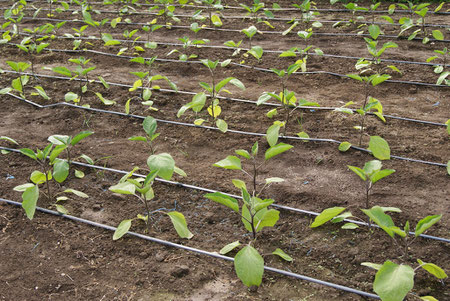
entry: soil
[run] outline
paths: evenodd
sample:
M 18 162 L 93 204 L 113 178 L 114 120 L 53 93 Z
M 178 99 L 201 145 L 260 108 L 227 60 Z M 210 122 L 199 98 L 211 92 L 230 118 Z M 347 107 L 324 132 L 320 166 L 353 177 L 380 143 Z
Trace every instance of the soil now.
M 0 300 L 365 300 L 361 296 L 265 271 L 262 285 L 256 290 L 246 288 L 236 276 L 232 263 L 126 236 L 116 241 L 112 241 L 112 232 L 37 211 L 32 221 L 27 219 L 22 208 L 0 203 Z M 371 292 L 375 271 L 360 265 L 364 262 L 382 263 L 387 260 L 417 266 L 416 258 L 437 264 L 450 272 L 450 249 L 447 243 L 421 238 L 415 239 L 406 256 L 383 231 L 362 227 L 355 230 L 342 230 L 337 223 L 311 229 L 312 216 L 281 209 L 280 218 L 275 227 L 262 230 L 253 244 L 263 255 L 266 265 L 365 291 Z M 127 171 L 138 165 L 141 174 L 148 172 L 146 162 L 150 150 L 144 143 L 129 141 L 129 137 L 144 134 L 141 119 L 91 111 L 60 105 L 41 109 L 7 95 L 0 95 L 0 136 L 11 137 L 19 142 L 19 147 L 0 139 L 0 147 L 43 149 L 49 136 L 54 134 L 75 135 L 84 129 L 95 132 L 73 148 L 73 159 L 81 161 L 80 155 L 85 154 L 94 159 L 97 165 Z M 264 164 L 259 173 L 258 183 L 269 177 L 282 177 L 285 181 L 265 189 L 262 197 L 274 199 L 277 204 L 317 212 L 333 206 L 347 207 L 357 218 L 364 220 L 365 195 L 363 183 L 346 166 L 361 166 L 373 158 L 369 154 L 353 150 L 339 152 L 336 144 L 281 139 L 295 147 Z M 189 240 L 178 238 L 167 216 L 157 211 L 150 215 L 151 226 L 148 230 L 142 221 L 134 220 L 131 231 L 215 253 L 228 243 L 238 240 L 245 245 L 252 240 L 238 217 L 229 209 L 204 198 L 204 192 L 176 185 L 154 182 L 155 198 L 150 204 L 150 211 L 175 209 L 183 214 L 194 237 Z M 266 138 L 158 122 L 159 137 L 155 141 L 156 153 L 169 152 L 188 177 L 174 177 L 179 182 L 235 194 L 240 194 L 230 181 L 235 178 L 246 180 L 245 175 L 211 166 L 238 149 L 249 149 L 258 140 L 260 148 L 260 163 L 267 146 Z M 395 224 L 402 225 L 409 219 L 413 229 L 419 220 L 428 215 L 443 214 L 442 219 L 426 233 L 449 239 L 449 177 L 444 167 L 393 159 L 383 162 L 383 168 L 396 169 L 395 173 L 375 184 L 371 196 L 370 205 L 398 207 L 403 213 L 391 213 Z M 52 183 L 51 190 L 60 192 L 70 187 L 88 193 L 89 199 L 73 197 L 62 203 L 71 215 L 112 226 L 146 212 L 144 206 L 132 197 L 112 193 L 107 189 L 119 181 L 121 174 L 86 167 L 72 166 L 69 178 L 61 184 Z M 378 135 L 390 142 L 391 154 L 444 164 L 449 160 L 449 136 L 444 127 L 387 118 L 385 123 L 373 116 L 368 116 L 361 146 L 367 147 L 370 136 Z M 181 106 L 191 101 L 192 95 L 154 90 L 151 98 L 157 111 L 148 110 L 128 87 L 91 83 L 80 104 L 100 109 L 123 112 L 126 101 L 131 98 L 130 113 L 142 116 L 150 115 L 158 119 L 191 123 L 198 118 L 206 119 L 205 125 L 213 125 L 206 113 L 193 114 L 190 110 L 178 119 L 176 115 Z M 369 90 L 370 94 L 381 101 L 385 114 L 443 123 L 450 119 L 449 88 L 392 83 L 384 83 Z M 353 100 L 352 108 L 359 108 L 365 99 L 362 83 L 326 74 L 303 74 L 290 77 L 287 86 L 300 98 L 319 103 L 322 107 L 339 107 Z M 287 129 L 289 136 L 304 130 L 312 138 L 328 138 L 359 145 L 359 132 L 352 128 L 361 122 L 361 116 L 316 109 L 302 109 L 294 112 Z M 107 82 L 131 85 L 137 78 L 130 71 L 145 71 L 143 66 L 123 58 L 86 52 L 82 54 L 44 51 L 34 59 L 36 74 L 56 75 L 43 67 L 73 66 L 67 59 L 84 55 L 96 69 L 89 73 L 89 80 L 101 75 Z M 265 115 L 274 107 L 222 99 L 222 116 L 230 129 L 262 133 L 274 122 Z M 245 92 L 231 87 L 232 97 L 256 101 L 263 91 L 279 91 L 281 83 L 272 73 L 231 65 L 217 71 L 216 78 L 238 77 L 246 87 Z M 30 174 L 39 167 L 34 161 L 17 153 L 0 154 L 0 197 L 21 202 L 21 195 L 12 188 L 29 181 Z M 180 91 L 200 92 L 199 81 L 210 82 L 209 72 L 202 64 L 158 61 L 152 68 L 152 73 L 166 76 L 177 85 Z M 25 90 L 26 98 L 42 105 L 61 103 L 69 90 L 80 94 L 78 82 L 30 76 L 30 82 Z M 265 53 L 261 61 L 244 56 L 245 50 L 232 58 L 230 49 L 190 48 L 201 59 L 227 59 L 261 68 L 284 68 L 295 62 L 295 58 L 279 58 L 277 54 Z M 322 48 L 325 54 L 368 56 L 362 37 L 340 37 L 313 36 L 307 44 Z M 423 62 L 444 44 L 397 39 L 398 48 L 388 49 L 385 58 Z M 441 283 L 423 270 L 417 270 L 413 292 L 417 296 L 432 295 L 440 300 L 450 299 L 448 281 Z M 326 71 L 344 74 L 355 72 L 355 60 L 314 56 L 308 58 L 308 71 Z M 434 83 L 438 79 L 431 66 L 397 64 L 403 75 L 390 72 L 393 79 Z M 257 35 L 252 43 L 268 50 L 284 50 L 304 44 L 296 35 Z M 211 40 L 210 45 L 222 45 L 226 40 L 243 40 L 243 34 L 202 30 L 195 38 Z M 179 44 L 178 38 L 184 35 L 195 36 L 185 29 L 159 29 L 152 36 L 153 41 Z M 10 70 L 5 61 L 28 61 L 29 57 L 10 44 L 1 45 L 2 57 L 0 69 Z M 159 46 L 154 50 L 146 49 L 142 56 L 164 58 L 175 46 Z M 83 47 L 116 54 L 121 46 L 110 47 L 94 42 Z M 253 21 L 224 21 L 223 29 L 243 29 Z M 333 28 L 327 24 L 318 31 L 354 33 L 362 30 L 355 27 Z M 71 40 L 54 39 L 49 47 L 56 49 L 73 49 Z M 295 259 L 287 263 L 270 254 L 279 247 Z M 0 89 L 9 86 L 16 75 L 3 72 L 0 79 Z M 319 19 L 336 20 L 348 18 L 350 14 L 322 13 Z M 51 99 L 47 100 L 32 94 L 34 85 L 41 85 Z M 54 202 L 42 195 L 38 202 L 41 207 L 55 209 Z M 429 23 L 445 24 L 449 20 L 441 15 L 430 15 Z M 112 106 L 103 105 L 94 91 L 117 103 Z M 118 38 L 126 27 L 122 26 L 107 30 Z M 273 21 L 276 31 L 284 31 L 290 25 Z M 148 18 L 132 14 L 133 22 L 148 22 Z M 57 34 L 71 32 L 72 25 L 64 25 Z M 24 28 L 43 23 L 26 20 Z M 85 178 L 75 178 L 75 169 L 82 171 Z M 329 8 L 329 1 L 323 1 L 318 8 Z M 283 7 L 289 7 L 290 1 L 277 1 Z M 164 81 L 157 81 L 162 88 L 170 88 Z M 61 12 L 56 18 L 74 17 Z M 223 15 L 243 13 L 226 10 Z M 183 18 L 181 25 L 189 25 L 191 21 Z M 411 294 L 406 300 L 417 300 Z M 283 116 L 281 110 L 274 120 Z

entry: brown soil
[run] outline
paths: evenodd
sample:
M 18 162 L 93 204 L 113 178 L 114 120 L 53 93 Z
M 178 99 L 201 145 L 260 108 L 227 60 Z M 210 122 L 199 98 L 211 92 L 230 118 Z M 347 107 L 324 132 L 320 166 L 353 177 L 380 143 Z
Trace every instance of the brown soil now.
M 0 203 L 0 300 L 364 300 L 356 295 L 266 272 L 261 287 L 255 292 L 249 290 L 236 278 L 232 263 L 126 236 L 118 241 L 112 241 L 112 232 L 38 212 L 30 222 L 21 208 Z M 311 230 L 312 216 L 281 210 L 279 223 L 272 229 L 263 229 L 254 245 L 264 256 L 266 265 L 370 292 L 375 273 L 360 264 L 364 262 L 383 263 L 386 259 L 415 266 L 417 258 L 440 265 L 448 272 L 450 268 L 449 244 L 425 239 L 416 239 L 406 259 L 385 233 L 365 228 L 349 231 L 332 224 Z M 74 148 L 74 157 L 85 154 L 97 160 L 96 164 L 127 171 L 138 165 L 144 174 L 149 150 L 143 143 L 128 141 L 128 137 L 144 134 L 140 119 L 61 106 L 39 109 L 7 95 L 0 95 L 0 135 L 16 139 L 22 148 L 45 148 L 47 137 L 54 134 L 74 135 L 83 130 L 96 132 Z M 365 207 L 363 185 L 357 176 L 347 169 L 347 165 L 362 166 L 374 157 L 352 150 L 341 154 L 335 144 L 285 140 L 295 147 L 262 166 L 259 181 L 266 177 L 281 177 L 286 180 L 265 190 L 264 197 L 273 198 L 277 204 L 318 212 L 333 206 L 348 207 L 356 217 L 365 219 L 359 208 Z M 155 196 L 150 211 L 162 208 L 183 212 L 194 237 L 189 240 L 180 239 L 166 216 L 156 213 L 151 215 L 151 230 L 138 220 L 133 223 L 132 231 L 216 253 L 226 244 L 238 240 L 245 244 L 250 240 L 238 217 L 225 207 L 207 200 L 201 191 L 155 182 Z M 189 177 L 174 179 L 183 183 L 238 194 L 230 180 L 245 177 L 235 172 L 214 168 L 212 164 L 234 153 L 234 149 L 250 149 L 255 141 L 259 141 L 261 155 L 268 147 L 264 138 L 169 124 L 160 122 L 158 126 L 157 153 L 169 152 Z M 449 177 L 443 167 L 397 160 L 383 161 L 383 167 L 396 169 L 396 173 L 375 184 L 370 205 L 401 207 L 402 214 L 391 214 L 396 224 L 402 225 L 408 220 L 414 225 L 426 215 L 443 214 L 442 220 L 426 234 L 449 238 Z M 84 179 L 75 178 L 73 168 L 69 177 L 62 185 L 52 184 L 54 192 L 70 187 L 88 193 L 89 199 L 72 198 L 64 203 L 71 215 L 114 226 L 126 219 L 145 213 L 144 207 L 133 198 L 113 194 L 107 189 L 118 182 L 120 174 L 83 167 L 75 167 L 85 173 Z M 389 142 L 392 154 L 445 164 L 449 158 L 449 137 L 444 127 L 388 119 L 386 123 L 369 116 L 362 146 L 367 147 L 370 135 L 380 135 Z M 385 83 L 369 91 L 382 102 L 386 114 L 444 123 L 450 116 L 449 89 Z M 96 108 L 123 112 L 126 100 L 133 97 L 131 112 L 138 115 L 191 123 L 197 118 L 209 119 L 207 114 L 187 112 L 179 120 L 175 115 L 180 107 L 191 100 L 190 95 L 154 91 L 152 99 L 158 111 L 147 111 L 127 88 L 112 86 L 108 89 L 92 82 L 81 103 Z M 288 88 L 296 92 L 298 97 L 317 102 L 322 106 L 340 107 L 352 99 L 354 108 L 361 106 L 364 95 L 360 83 L 329 75 L 297 75 L 289 79 Z M 359 134 L 352 126 L 359 124 L 360 116 L 309 109 L 295 112 L 287 131 L 291 136 L 300 131 L 297 119 L 311 138 L 329 138 L 358 144 Z M 222 100 L 222 115 L 231 129 L 263 133 L 274 121 L 264 116 L 272 107 Z M 20 193 L 13 191 L 13 187 L 28 182 L 30 173 L 38 167 L 32 160 L 16 153 L 0 155 L 0 197 L 20 201 Z M 263 91 L 278 91 L 281 84 L 272 74 L 235 66 L 218 70 L 217 78 L 238 77 L 248 88 L 243 92 L 232 88 L 232 97 L 257 100 Z M 200 64 L 158 62 L 152 72 L 168 76 L 183 91 L 200 92 L 199 81 L 210 82 L 208 70 Z M 103 76 L 107 81 L 131 85 L 136 79 L 129 71 L 143 70 L 141 65 L 129 63 L 126 59 L 85 53 L 97 67 L 89 77 Z M 68 91 L 78 92 L 78 82 L 31 77 L 31 82 L 25 92 L 28 99 L 44 104 L 60 103 Z M 362 38 L 316 37 L 309 43 L 329 54 L 368 56 Z M 263 68 L 285 68 L 295 60 L 266 53 L 260 63 L 240 55 L 232 58 L 230 50 L 193 49 L 201 58 L 228 59 Z M 400 48 L 387 51 L 387 58 L 423 61 L 443 44 L 424 45 L 417 41 L 396 40 Z M 449 299 L 448 281 L 443 285 L 424 271 L 416 273 L 414 294 L 432 295 L 441 300 Z M 311 56 L 308 62 L 309 71 L 325 70 L 344 74 L 354 72 L 355 61 Z M 287 36 L 261 35 L 252 43 L 265 49 L 284 50 L 302 43 L 295 35 Z M 40 74 L 55 74 L 40 67 L 69 66 L 66 60 L 78 54 L 44 52 L 36 58 L 35 71 Z M 395 79 L 435 83 L 432 67 L 401 64 L 403 76 L 392 74 Z M 201 30 L 196 38 L 209 38 L 212 45 L 222 45 L 225 40 L 241 40 L 243 35 Z M 10 45 L 2 45 L 1 69 L 9 69 L 5 61 L 27 61 L 28 57 Z M 176 42 L 178 37 L 192 34 L 187 31 L 161 29 L 154 34 L 157 41 Z M 295 259 L 289 264 L 268 254 L 280 247 Z M 173 47 L 158 47 L 141 55 L 164 58 Z M 33 86 L 40 84 L 51 98 L 48 102 L 30 94 Z M 54 40 L 50 47 L 57 49 L 72 49 L 71 41 Z M 3 72 L 0 81 L 0 89 L 9 85 L 16 76 Z M 110 107 L 103 105 L 93 92 L 97 92 L 118 103 Z M 54 209 L 53 203 L 43 196 L 38 202 L 38 206 Z M 116 54 L 119 48 L 105 47 L 98 43 L 94 49 Z M 345 15 L 322 13 L 321 18 L 335 20 Z M 242 29 L 244 23 L 223 23 L 226 28 Z M 437 15 L 428 22 L 445 23 L 445 19 Z M 287 25 L 278 21 L 274 30 L 283 31 Z M 70 31 L 70 26 L 64 26 L 59 34 Z M 18 147 L 1 140 L 1 146 Z M 124 28 L 112 30 L 118 37 Z M 285 8 L 289 1 L 278 1 Z

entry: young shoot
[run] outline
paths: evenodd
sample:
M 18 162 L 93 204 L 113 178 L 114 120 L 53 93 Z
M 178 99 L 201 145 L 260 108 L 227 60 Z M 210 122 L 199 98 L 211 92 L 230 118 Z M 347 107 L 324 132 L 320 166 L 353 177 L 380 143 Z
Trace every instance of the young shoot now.
M 148 116 L 144 119 L 143 124 L 143 128 L 146 134 L 146 136 L 133 136 L 129 138 L 128 139 L 128 140 L 133 141 L 142 141 L 147 143 L 150 148 L 151 154 L 155 154 L 156 149 L 153 144 L 153 142 L 160 134 L 161 133 L 156 133 L 157 125 L 156 119 L 150 116 Z
M 209 60 L 200 60 L 206 68 L 207 67 L 210 72 L 210 83 L 200 82 L 199 85 L 203 88 L 205 92 L 200 92 L 193 96 L 193 100 L 180 108 L 177 114 L 177 118 L 184 114 L 187 110 L 192 109 L 195 113 L 199 113 L 205 107 L 207 99 L 210 98 L 209 104 L 207 107 L 207 112 L 212 118 L 219 130 L 225 133 L 228 129 L 228 124 L 222 119 L 218 118 L 221 114 L 222 110 L 219 104 L 218 96 L 223 92 L 231 94 L 231 92 L 224 88 L 229 84 L 231 84 L 242 90 L 245 90 L 245 86 L 241 81 L 234 77 L 228 77 L 219 81 L 216 74 L 218 65 L 225 67 L 230 63 L 230 59 L 219 64 L 219 61 L 213 61 Z M 205 120 L 203 119 L 195 119 L 194 124 L 201 125 Z

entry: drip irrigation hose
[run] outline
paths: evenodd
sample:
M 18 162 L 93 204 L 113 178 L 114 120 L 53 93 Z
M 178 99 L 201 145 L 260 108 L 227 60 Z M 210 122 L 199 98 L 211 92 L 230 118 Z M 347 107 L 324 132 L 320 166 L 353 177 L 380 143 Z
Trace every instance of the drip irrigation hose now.
M 114 54 L 91 50 L 81 50 L 59 49 L 48 49 L 44 48 L 44 50 L 48 51 L 63 52 L 67 53 L 80 52 L 89 52 L 119 58 L 125 58 L 130 59 L 136 57 L 119 55 Z M 422 82 L 412 81 L 390 80 L 385 80 L 386 83 L 404 84 L 422 86 L 433 87 L 450 88 L 450 85 L 441 85 Z M 302 75 L 322 75 L 322 74 L 349 79 L 350 79 L 347 75 L 328 71 L 308 71 L 304 72 L 294 72 L 291 74 Z M 232 65 L 254 70 L 266 72 L 273 73 L 273 71 L 269 69 L 251 66 L 232 62 L 229 64 Z M 202 64 L 202 61 L 183 61 L 172 59 L 166 59 L 156 58 L 155 61 L 166 62 L 170 62 L 192 64 Z M 90 40 L 101 40 L 98 38 L 84 38 Z M 17 44 L 11 43 L 5 43 L 12 46 Z M 70 39 L 67 37 L 57 37 L 64 39 Z M 125 42 L 128 40 L 117 40 Z M 145 43 L 144 41 L 140 41 L 141 43 Z
M 166 184 L 172 185 L 189 189 L 201 191 L 210 193 L 214 193 L 219 192 L 228 196 L 239 199 L 242 199 L 242 196 L 240 196 L 203 187 L 163 179 L 159 178 L 155 178 L 155 182 L 156 181 Z M 129 173 L 128 171 L 124 171 L 122 170 L 84 163 L 83 162 L 71 161 L 71 164 L 101 170 L 125 175 Z M 316 212 L 282 205 L 276 204 L 271 204 L 270 206 L 275 208 L 284 210 L 303 214 L 313 216 L 317 216 L 321 213 Z M 424 234 L 419 234 L 420 237 L 438 241 L 448 243 L 450 243 L 450 239 Z M 353 220 L 346 217 L 343 221 L 352 223 L 363 226 L 381 228 L 377 225 L 369 224 L 365 222 Z M 0 150 L 4 150 L 17 153 L 21 153 L 20 150 L 11 148 L 3 147 L 0 146 Z M 132 175 L 136 177 L 144 178 L 147 176 L 145 175 L 134 172 Z M 410 231 L 409 234 L 414 237 L 415 233 Z
M 367 24 L 367 23 L 384 26 L 394 26 L 398 27 L 402 25 L 397 23 L 381 22 L 367 22 L 363 21 L 355 20 L 354 23 L 363 24 Z M 241 20 L 251 19 L 253 18 L 246 15 L 221 15 L 221 18 L 225 20 L 234 20 L 232 19 Z M 258 19 L 266 20 L 271 21 L 292 21 L 294 18 L 279 18 L 275 17 L 271 18 L 265 17 L 258 17 Z M 346 20 L 328 20 L 314 19 L 308 22 L 334 23 L 340 22 L 345 22 L 350 23 Z M 126 16 L 140 15 L 144 15 L 159 16 L 159 14 L 155 12 L 140 12 L 136 11 Z M 450 25 L 444 24 L 440 24 L 426 23 L 425 27 L 445 28 L 449 28 Z M 116 14 L 119 12 L 116 10 L 96 10 L 100 13 L 105 13 Z M 174 14 L 173 17 L 182 18 L 192 18 L 192 15 L 182 14 Z M 44 19 L 48 19 L 50 18 L 30 17 L 24 17 L 24 19 L 32 19 L 37 20 Z M 68 9 L 63 12 L 74 12 L 79 10 L 72 9 Z M 52 11 L 48 8 L 41 8 L 42 11 Z M 23 10 L 36 11 L 36 10 L 31 8 L 27 8 Z M 120 22 L 118 24 L 132 24 L 134 23 Z M 0 10 L 5 10 L 9 8 L 7 8 L 1 7 Z M 53 12 L 55 9 L 52 9 Z M 111 22 L 107 22 L 108 24 Z
M 103 110 L 102 109 L 88 108 L 67 103 L 59 103 L 47 105 L 40 105 L 10 93 L 6 93 L 6 94 L 16 98 L 39 108 L 46 108 L 60 106 L 68 106 L 73 108 L 102 113 L 118 115 L 119 116 L 135 118 L 144 120 L 146 117 L 132 114 L 128 114 L 120 112 Z M 306 138 L 291 136 L 279 136 L 279 138 L 290 140 L 304 141 L 317 142 L 323 142 L 335 144 L 341 144 L 342 142 L 337 140 L 325 138 Z M 189 123 L 179 122 L 161 119 L 155 119 L 157 122 L 169 124 L 193 127 L 212 130 L 216 131 L 220 131 L 219 128 L 209 126 L 197 125 Z M 415 159 L 393 155 L 390 155 L 391 158 L 405 161 L 425 164 L 435 166 L 443 167 L 447 167 L 447 165 L 443 163 Z M 250 132 L 228 129 L 227 132 L 236 134 L 263 137 L 267 135 L 263 133 Z M 371 153 L 370 150 L 355 146 L 351 144 L 350 148 L 363 152 L 367 153 Z
M 326 12 L 340 12 L 353 13 L 353 10 L 348 9 L 326 8 L 313 8 L 309 11 Z M 170 6 L 180 7 L 197 8 L 209 9 L 210 7 L 202 5 L 192 5 L 186 4 L 182 5 L 174 3 Z M 274 11 L 294 11 L 301 13 L 298 8 L 280 8 L 272 9 Z M 223 7 L 224 9 L 247 10 L 240 6 L 236 6 L 224 5 Z M 142 3 L 138 3 L 136 7 L 143 6 L 154 7 L 159 5 L 154 4 Z M 427 13 L 430 14 L 450 14 L 450 12 L 446 12 L 442 11 L 434 12 L 434 10 Z M 396 9 L 395 12 L 401 13 L 405 13 L 410 14 L 411 10 Z M 389 13 L 389 10 L 376 10 L 372 12 L 375 13 Z M 33 1 L 27 0 L 27 2 L 36 3 L 43 3 L 47 4 L 47 2 L 41 1 Z M 96 4 L 105 5 L 103 2 L 90 2 L 91 5 Z M 371 11 L 357 11 L 363 13 L 372 13 Z M 0 0 L 0 2 L 10 2 L 7 0 Z
M 264 270 L 306 281 L 311 282 L 330 287 L 347 292 L 357 294 L 362 296 L 377 299 L 381 299 L 376 295 L 341 285 L 325 281 L 279 269 L 271 267 L 264 266 Z M 139 238 L 156 243 L 167 246 L 180 249 L 191 252 L 216 258 L 234 262 L 234 258 L 222 255 L 216 252 L 211 252 L 187 246 L 141 234 L 129 231 L 126 234 Z M 77 222 L 83 223 L 92 226 L 111 231 L 116 231 L 117 227 L 110 226 L 74 216 L 62 214 L 56 211 L 38 207 L 35 210 L 45 213 L 65 218 Z M 12 205 L 21 206 L 21 203 L 5 199 L 0 197 L 0 201 Z
M 410 122 L 429 125 L 446 127 L 446 124 L 437 122 L 420 120 L 411 118 L 391 115 L 381 115 L 386 118 Z M 340 108 L 332 107 L 325 107 L 303 106 L 297 106 L 294 108 L 298 109 L 319 111 L 321 110 L 334 111 Z M 33 74 L 37 77 L 50 78 L 52 79 L 82 81 L 84 82 L 87 80 L 78 78 L 71 79 L 67 77 L 46 75 L 42 74 Z M 257 102 L 252 100 L 236 98 L 221 96 L 216 96 L 216 98 L 226 100 L 245 103 L 250 104 L 257 104 Z M 161 88 L 158 91 L 170 93 L 174 93 L 190 95 L 196 95 L 197 93 L 189 91 L 184 91 Z M 111 82 L 105 82 L 111 86 L 115 86 L 127 88 L 131 88 L 132 85 L 123 84 Z M 261 105 L 267 106 L 278 107 L 282 107 L 282 105 L 277 103 L 271 103 L 267 102 Z M 7 70 L 3 71 L 7 73 L 20 74 L 25 74 L 30 76 L 34 75 L 30 73 L 23 73 Z M 98 84 L 102 84 L 101 80 L 89 80 Z M 62 104 L 68 104 L 63 102 L 63 103 L 52 104 L 46 106 L 52 106 Z M 367 115 L 375 116 L 377 115 L 373 113 L 368 111 Z M 24 101 L 28 102 L 28 100 L 22 98 L 18 98 Z M 350 109 L 355 113 L 358 109 Z M 40 105 L 33 103 L 36 106 L 42 107 Z M 16 97 L 16 95 L 10 94 L 11 96 Z M 211 96 L 208 93 L 207 96 Z
M 389 59 L 379 59 L 380 62 L 385 62 L 401 64 L 421 65 L 430 66 L 435 66 L 440 64 L 425 62 L 409 61 Z M 307 55 L 343 59 L 351 59 L 358 60 L 362 58 L 366 60 L 372 60 L 372 58 L 362 57 L 347 56 L 343 55 L 323 54 L 319 54 L 312 52 L 314 53 L 307 53 Z M 234 51 L 237 49 L 230 47 L 218 45 L 198 45 L 196 46 L 190 46 L 196 48 L 208 48 Z M 159 45 L 170 46 L 182 47 L 185 45 L 181 43 L 175 43 L 156 41 L 151 41 Z M 72 52 L 81 51 L 83 50 L 76 50 L 52 49 L 44 48 L 44 50 L 49 51 Z M 136 41 L 120 39 L 115 40 L 125 43 L 134 42 L 132 43 L 144 44 L 148 42 L 144 41 Z M 77 39 L 88 40 L 96 40 L 100 41 L 101 39 L 97 37 L 77 37 Z M 264 52 L 269 53 L 273 53 L 280 54 L 285 51 L 279 50 L 272 50 L 264 50 Z M 55 38 L 60 39 L 73 39 L 65 36 L 55 36 Z M 8 43 L 2 43 L 5 45 L 19 45 L 16 43 L 6 42 Z M 248 51 L 248 48 L 242 47 L 244 48 L 238 48 L 244 51 Z M 105 54 L 112 55 L 114 54 L 99 52 L 99 54 Z M 31 36 L 31 34 L 25 33 L 20 34 Z M 1 33 L 5 32 L 5 30 L 0 30 Z M 45 35 L 37 35 L 36 36 L 42 37 Z M 124 57 L 118 55 L 113 55 L 118 57 Z
M 371 34 L 340 33 L 326 33 L 314 32 L 313 35 L 321 36 L 346 37 L 371 37 Z M 226 32 L 236 32 L 241 33 L 241 30 L 237 29 L 215 28 L 209 27 L 205 27 L 201 30 L 206 30 Z M 160 25 L 163 27 L 178 29 L 189 29 L 190 31 L 190 26 L 174 25 Z M 380 34 L 377 39 L 399 39 L 399 36 L 391 35 Z M 52 20 L 60 22 L 64 21 L 69 22 L 78 22 L 85 23 L 85 20 L 62 20 L 47 18 L 41 18 L 44 19 Z M 262 34 L 272 34 L 281 35 L 284 33 L 281 31 L 258 31 Z M 118 24 L 125 25 L 149 25 L 144 23 L 134 23 L 118 22 Z M 450 40 L 438 40 L 430 37 L 429 42 L 437 42 L 450 43 Z M 415 37 L 409 40 L 423 41 L 423 39 L 419 37 Z M 24 17 L 24 19 L 42 19 L 40 18 Z M 106 22 L 107 24 L 111 22 Z

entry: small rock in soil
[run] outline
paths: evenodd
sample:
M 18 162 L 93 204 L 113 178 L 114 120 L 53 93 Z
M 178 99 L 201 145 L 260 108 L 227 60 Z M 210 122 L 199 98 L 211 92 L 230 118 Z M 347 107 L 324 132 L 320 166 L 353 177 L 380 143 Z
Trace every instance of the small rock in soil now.
M 158 251 L 155 256 L 155 260 L 159 262 L 160 262 L 164 261 L 166 257 L 166 253 L 161 251 Z
M 255 286 L 250 286 L 249 291 L 252 293 L 256 293 L 258 289 L 258 286 L 257 286 L 253 285 Z
M 93 208 L 94 211 L 100 211 L 102 209 L 100 204 L 94 204 L 92 208 Z
M 185 265 L 178 265 L 173 268 L 170 273 L 171 275 L 177 278 L 180 278 L 188 274 L 189 272 L 189 267 Z

